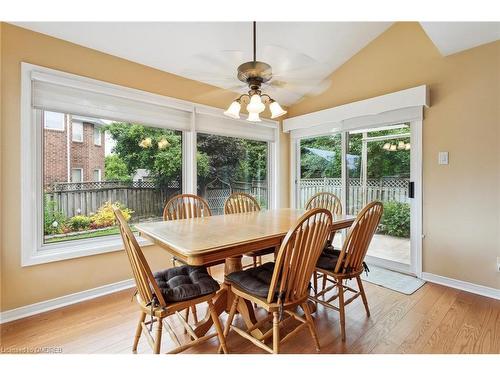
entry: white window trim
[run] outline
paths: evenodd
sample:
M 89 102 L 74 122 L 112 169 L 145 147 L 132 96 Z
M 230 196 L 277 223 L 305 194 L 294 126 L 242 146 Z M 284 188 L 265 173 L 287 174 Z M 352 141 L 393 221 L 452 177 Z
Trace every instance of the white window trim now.
M 413 154 L 411 164 L 412 171 L 411 180 L 415 182 L 415 197 L 413 201 L 416 207 L 412 210 L 411 225 L 411 269 L 405 271 L 422 278 L 422 261 L 423 215 L 422 150 L 423 107 L 429 107 L 430 101 L 428 87 L 424 85 L 413 88 L 312 113 L 284 120 L 284 132 L 290 132 L 291 163 L 290 168 L 290 206 L 293 208 L 297 207 L 298 198 L 297 193 L 300 170 L 300 139 L 312 137 L 327 136 L 337 133 L 342 133 L 342 151 L 344 156 L 347 149 L 347 133 L 352 130 L 382 126 L 387 126 L 409 122 L 411 131 L 410 140 Z M 343 186 L 346 186 L 345 160 L 343 160 L 342 170 Z M 345 208 L 346 192 L 344 188 L 341 199 Z
M 72 142 L 79 143 L 83 143 L 84 139 L 84 126 L 83 122 L 75 121 L 74 123 L 72 120 L 71 125 L 71 138 Z M 81 139 L 76 139 L 74 130 L 75 128 L 75 124 L 77 124 L 81 125 Z
M 94 168 L 92 172 L 93 176 L 91 177 L 93 177 L 93 181 L 94 181 L 98 182 L 102 181 L 102 172 L 100 168 Z M 94 178 L 94 172 L 98 171 L 96 172 L 98 172 L 98 177 L 97 181 Z
M 96 146 L 102 146 L 102 134 L 98 127 L 94 124 L 93 125 L 93 135 L 92 133 L 93 139 L 93 144 Z M 99 142 L 97 144 L 96 141 L 96 135 L 95 137 L 96 132 L 97 131 L 99 135 L 98 140 L 99 138 Z
M 43 118 L 44 124 L 44 129 L 46 130 L 60 132 L 64 132 L 66 129 L 66 121 L 65 117 L 66 117 L 63 113 L 63 124 L 62 129 L 60 128 L 55 128 L 47 127 L 46 124 L 46 120 L 45 115 L 46 117 L 46 112 L 52 112 L 50 111 L 45 111 L 43 117 L 44 115 L 44 120 Z
M 21 134 L 20 140 L 21 172 L 21 267 L 123 250 L 122 240 L 119 235 L 45 245 L 43 243 L 42 177 L 43 163 L 41 142 L 43 135 L 40 119 L 36 119 L 37 111 L 32 108 L 32 81 L 33 73 L 47 82 L 62 83 L 77 88 L 83 88 L 104 94 L 119 96 L 141 102 L 146 102 L 178 109 L 190 112 L 192 117 L 190 129 L 183 131 L 183 165 L 182 170 L 183 182 L 182 193 L 196 193 L 196 111 L 226 119 L 222 109 L 194 103 L 91 79 L 23 62 L 21 66 Z M 275 139 L 270 142 L 269 169 L 269 208 L 277 208 L 279 203 L 278 197 L 279 189 L 279 125 L 278 121 L 264 120 L 257 125 L 243 120 L 239 122 L 243 126 L 266 126 L 274 129 Z M 138 236 L 138 241 L 141 246 L 148 246 L 153 244 Z M 214 133 L 223 131 L 214 127 Z M 162 127 L 155 123 L 154 127 Z
M 78 168 L 78 167 L 76 168 L 71 168 L 71 180 L 72 184 L 73 182 L 77 183 L 80 182 L 84 182 L 84 173 L 83 168 Z M 73 181 L 73 171 L 75 170 L 79 170 L 80 172 L 81 180 L 79 181 Z

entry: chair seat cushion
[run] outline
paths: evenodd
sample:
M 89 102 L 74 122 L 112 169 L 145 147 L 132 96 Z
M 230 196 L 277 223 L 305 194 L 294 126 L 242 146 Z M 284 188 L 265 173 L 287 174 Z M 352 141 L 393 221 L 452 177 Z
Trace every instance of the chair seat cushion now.
M 205 267 L 197 267 L 185 265 L 160 271 L 155 273 L 154 277 L 166 302 L 180 302 L 196 298 L 216 292 L 219 288 L 219 283 L 209 275 Z
M 260 297 L 266 298 L 268 295 L 275 264 L 271 261 L 260 266 L 241 271 L 234 272 L 226 276 L 226 280 L 236 285 L 240 289 L 250 294 Z
M 333 271 L 335 268 L 340 254 L 340 250 L 336 249 L 331 246 L 327 246 L 323 251 L 318 260 L 316 264 L 317 267 L 322 269 L 329 270 Z

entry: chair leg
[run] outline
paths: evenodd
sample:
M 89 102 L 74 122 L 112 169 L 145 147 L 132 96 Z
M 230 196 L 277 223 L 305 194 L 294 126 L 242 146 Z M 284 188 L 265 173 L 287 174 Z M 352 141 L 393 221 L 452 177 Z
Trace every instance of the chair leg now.
M 368 317 L 370 317 L 370 312 L 366 295 L 364 289 L 363 284 L 362 286 L 362 281 L 359 275 L 356 278 L 363 302 Z
M 191 310 L 193 317 L 194 323 L 197 324 L 198 322 L 197 310 L 196 305 L 192 305 L 194 306 L 191 306 Z
M 189 322 L 190 309 L 189 307 L 185 309 L 185 314 L 184 318 L 186 322 Z M 188 329 L 184 328 L 184 334 L 187 334 L 187 330 Z
M 142 323 L 144 322 L 146 315 L 146 313 L 142 312 L 140 313 L 140 317 L 136 330 L 136 334 L 135 334 L 133 346 L 132 351 L 134 354 L 137 353 L 137 348 L 140 337 L 142 333 Z
M 277 312 L 273 312 L 273 353 L 278 355 L 279 351 L 280 336 L 279 329 L 279 313 Z
M 322 290 L 324 290 L 326 288 L 327 276 L 326 274 L 323 274 L 322 283 Z
M 208 302 L 208 306 L 211 316 L 213 322 L 217 333 L 220 345 L 224 354 L 228 354 L 228 349 L 227 351 L 226 343 L 223 331 L 220 323 L 219 316 L 218 316 L 212 301 L 210 300 L 206 302 Z
M 162 330 L 163 322 L 161 318 L 158 318 L 156 330 L 154 346 L 154 354 L 158 354 L 160 353 L 161 343 Z
M 311 313 L 308 305 L 307 302 L 301 306 L 305 314 L 306 319 L 308 327 L 315 344 L 316 350 L 318 352 L 320 351 L 320 347 L 318 338 L 315 325 L 311 315 Z
M 339 297 L 338 295 L 339 301 L 340 322 L 341 329 L 341 333 L 342 341 L 346 341 L 345 326 L 345 315 L 344 294 L 344 290 L 342 282 L 342 279 L 341 279 L 337 281 L 337 284 L 339 292 Z
M 240 296 L 235 296 L 227 319 L 223 334 L 224 338 L 224 340 L 226 339 L 230 330 L 231 325 L 234 318 L 239 300 Z M 221 353 L 223 347 L 219 346 L 218 354 L 219 353 Z

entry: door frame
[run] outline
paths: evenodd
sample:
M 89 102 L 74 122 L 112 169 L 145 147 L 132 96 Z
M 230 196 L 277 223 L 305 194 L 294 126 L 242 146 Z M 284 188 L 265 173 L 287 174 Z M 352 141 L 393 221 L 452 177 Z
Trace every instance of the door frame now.
M 410 224 L 410 265 L 408 266 L 397 262 L 373 257 L 367 255 L 368 262 L 374 265 L 400 272 L 422 277 L 422 195 L 422 119 L 410 121 L 402 121 L 410 124 L 410 179 L 414 184 L 414 198 L 410 198 L 411 211 Z M 300 183 L 300 139 L 312 138 L 310 136 L 302 137 L 290 137 L 291 162 L 290 175 L 291 189 L 291 207 L 295 209 L 298 205 Z M 347 189 L 346 158 L 347 150 L 348 135 L 349 129 L 344 131 L 319 133 L 312 137 L 331 136 L 336 133 L 341 133 L 342 141 L 342 184 L 343 186 L 341 200 L 344 208 L 346 207 Z M 374 124 L 372 125 L 367 125 L 366 128 L 374 128 L 384 126 L 380 124 Z M 394 125 L 402 122 L 395 122 Z

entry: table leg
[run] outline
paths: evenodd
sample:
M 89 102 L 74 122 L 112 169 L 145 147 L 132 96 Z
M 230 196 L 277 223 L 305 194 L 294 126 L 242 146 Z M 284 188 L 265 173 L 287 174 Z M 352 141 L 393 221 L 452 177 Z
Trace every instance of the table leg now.
M 224 311 L 228 312 L 231 306 L 233 299 L 233 295 L 230 291 L 229 284 L 223 283 L 213 302 L 217 313 L 219 315 Z M 252 304 L 244 299 L 239 300 L 237 311 L 241 316 L 248 329 L 257 322 Z M 242 270 L 242 261 L 241 263 L 242 256 L 227 258 L 225 262 L 224 275 L 227 275 L 233 272 Z M 195 332 L 197 336 L 201 337 L 208 331 L 213 324 L 213 322 L 209 312 L 208 311 L 204 319 L 196 325 Z M 264 333 L 259 329 L 252 330 L 252 335 L 259 339 Z

